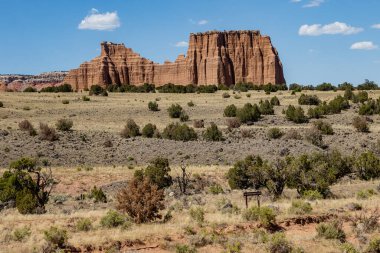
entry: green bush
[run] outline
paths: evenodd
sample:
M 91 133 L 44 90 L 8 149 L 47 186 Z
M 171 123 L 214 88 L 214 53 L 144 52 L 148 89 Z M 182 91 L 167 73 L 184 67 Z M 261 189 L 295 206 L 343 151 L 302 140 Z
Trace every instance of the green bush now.
M 237 128 L 239 128 L 241 125 L 241 123 L 239 119 L 237 118 L 230 118 L 226 120 L 227 127 L 230 129 Z
M 216 195 L 224 193 L 224 191 L 221 185 L 216 183 L 212 184 L 209 188 L 209 192 L 214 195 Z
M 353 169 L 360 179 L 365 180 L 375 179 L 380 177 L 380 160 L 374 153 L 369 151 L 370 152 L 365 152 L 360 155 L 360 156 L 356 158 L 353 167 Z
M 367 102 L 362 104 L 359 108 L 359 115 L 370 115 L 379 114 L 380 112 L 380 102 L 379 100 L 375 100 L 377 101 L 371 99 Z
M 142 132 L 142 136 L 148 138 L 154 138 L 152 137 L 159 138 L 160 136 L 160 134 L 156 126 L 156 125 L 149 123 L 143 127 Z
M 294 251 L 292 246 L 291 243 L 288 242 L 284 234 L 279 232 L 274 234 L 273 234 L 269 240 L 268 245 L 268 252 L 271 253 L 295 253 L 298 251 Z
M 237 107 L 233 104 L 229 105 L 224 109 L 224 117 L 236 117 Z
M 37 133 L 32 124 L 27 120 L 24 120 L 19 123 L 19 129 L 22 131 L 26 131 L 28 132 L 30 136 L 34 136 L 38 134 Z
M 64 84 L 57 86 L 45 87 L 40 90 L 40 92 L 56 92 L 54 93 L 61 92 L 73 92 L 72 86 L 69 84 Z
M 276 223 L 276 216 L 272 208 L 266 207 L 253 207 L 248 209 L 247 209 L 242 213 L 243 218 L 247 221 L 256 221 L 260 222 L 261 225 L 265 227 L 269 227 L 275 225 Z
M 259 105 L 260 113 L 263 115 L 273 115 L 274 113 L 273 105 L 267 100 L 263 101 L 260 101 Z
M 340 247 L 343 253 L 361 253 L 351 244 L 346 242 L 346 243 L 341 244 L 341 246 Z
M 252 159 L 251 157 L 247 157 L 246 159 L 241 161 L 237 161 L 232 168 L 230 168 L 227 174 L 227 177 L 229 185 L 232 189 L 246 189 L 252 187 L 253 185 L 252 181 L 250 179 L 250 174 L 251 176 L 250 170 L 253 163 Z
M 354 94 L 353 101 L 356 103 L 363 103 L 367 101 L 368 101 L 369 97 L 368 92 L 364 91 L 359 91 L 355 96 Z
M 24 214 L 30 214 L 35 213 L 38 207 L 38 201 L 36 196 L 35 196 L 27 190 L 25 190 L 18 192 L 16 195 L 16 206 L 19 213 Z
M 89 94 L 90 96 L 92 95 L 96 95 L 96 96 L 100 95 L 104 96 L 108 96 L 108 94 L 106 90 L 102 87 L 99 85 L 92 85 L 90 88 Z
M 291 206 L 288 210 L 289 213 L 299 215 L 307 214 L 311 213 L 312 209 L 311 204 L 307 202 L 305 202 L 301 200 L 293 200 Z
M 314 127 L 319 130 L 322 134 L 327 135 L 333 135 L 334 133 L 332 126 L 330 123 L 320 120 L 313 122 Z
M 105 194 L 101 188 L 97 188 L 95 185 L 91 190 L 90 195 L 89 193 L 89 198 L 93 199 L 95 203 L 100 202 L 105 203 L 107 202 L 107 198 Z
M 109 210 L 106 214 L 106 215 L 101 218 L 100 223 L 101 226 L 107 228 L 113 228 L 118 227 L 123 225 L 126 221 L 127 220 L 125 216 L 114 210 Z
M 70 131 L 73 126 L 73 121 L 69 119 L 59 119 L 56 124 L 56 128 L 61 131 Z
M 354 94 L 352 88 L 346 88 L 344 94 L 344 98 L 348 100 L 352 100 L 354 96 Z
M 280 106 L 280 102 L 278 98 L 275 96 L 273 97 L 272 97 L 270 101 L 271 105 L 276 106 Z
M 301 95 L 298 100 L 299 105 L 319 105 L 321 102 L 317 95 L 311 95 L 301 94 Z
M 145 169 L 142 176 L 148 178 L 150 182 L 158 186 L 159 190 L 170 186 L 173 182 L 172 183 L 172 178 L 169 174 L 171 170 L 168 159 L 160 157 L 156 157 L 158 158 L 153 159 L 150 163 Z
M 225 98 L 230 98 L 230 94 L 226 92 L 222 94 L 222 97 Z
M 197 140 L 197 135 L 193 128 L 192 128 L 185 124 L 173 123 L 171 123 L 163 130 L 162 137 L 166 139 L 174 140 L 179 141 L 188 141 Z
M 121 136 L 125 138 L 129 138 L 139 136 L 140 134 L 140 128 L 135 122 L 133 119 L 129 119 L 128 118 L 127 123 L 121 133 Z
M 172 104 L 167 110 L 169 114 L 170 117 L 173 118 L 178 118 L 180 117 L 183 110 L 181 106 L 178 104 Z
M 190 101 L 187 103 L 188 107 L 194 107 L 195 105 L 193 101 Z
M 207 141 L 223 141 L 224 139 L 222 132 L 220 131 L 215 123 L 211 123 L 210 128 L 209 126 L 203 134 L 203 138 Z
M 380 252 L 380 238 L 375 238 L 370 241 L 368 246 L 364 252 L 365 253 L 376 253 Z
M 4 105 L 2 101 L 0 101 L 0 108 L 4 107 Z
M 23 241 L 32 234 L 31 233 L 30 227 L 26 226 L 23 226 L 23 227 L 15 229 L 12 234 L 12 239 L 16 241 L 22 242 Z
M 322 199 L 323 197 L 323 195 L 319 192 L 315 190 L 307 190 L 303 192 L 302 197 L 310 201 Z
M 184 111 L 182 111 L 179 118 L 181 122 L 185 122 L 189 120 L 189 115 Z
M 62 99 L 62 104 L 69 104 L 70 101 L 66 99 L 64 99 L 63 101 Z
M 259 120 L 261 117 L 261 113 L 259 107 L 255 104 L 253 105 L 249 103 L 246 104 L 242 107 L 244 108 L 239 108 L 236 113 L 237 118 L 243 123 L 255 122 Z
M 361 191 L 357 192 L 356 197 L 358 199 L 367 199 L 377 194 L 376 193 L 373 189 L 368 189 L 366 190 L 359 190 Z
M 82 96 L 82 100 L 86 102 L 91 100 L 90 99 L 90 98 L 86 96 Z
M 187 245 L 176 245 L 175 248 L 175 252 L 178 253 L 196 253 L 197 251 L 196 249 Z
M 203 224 L 204 222 L 204 216 L 205 214 L 204 210 L 200 207 L 192 207 L 189 212 L 191 218 L 199 224 Z
M 159 111 L 158 103 L 154 101 L 150 101 L 148 104 L 148 109 L 151 111 Z
M 58 248 L 64 248 L 66 245 L 68 241 L 68 238 L 67 231 L 63 229 L 61 229 L 57 227 L 52 226 L 47 230 L 44 231 L 44 237 L 48 244 L 55 249 Z
M 325 239 L 335 239 L 340 241 L 343 242 L 345 241 L 346 237 L 345 233 L 342 228 L 342 223 L 336 220 L 330 223 L 324 223 L 317 225 L 316 229 L 319 237 L 321 237 Z
M 308 122 L 308 120 L 306 116 L 304 114 L 304 110 L 300 107 L 294 107 L 293 105 L 289 105 L 286 111 L 285 112 L 286 117 L 289 121 L 293 121 L 295 123 L 299 124 Z
M 88 218 L 82 218 L 77 221 L 75 226 L 77 231 L 81 231 L 86 232 L 91 230 L 92 228 L 92 223 L 90 219 Z
M 366 118 L 358 116 L 354 118 L 352 123 L 354 127 L 355 127 L 358 132 L 368 133 L 369 131 L 369 127 Z
M 312 129 L 307 129 L 305 135 L 305 140 L 314 145 L 323 149 L 327 147 L 326 146 L 323 140 L 323 137 L 321 133 L 318 129 L 314 128 L 310 128 Z
M 37 90 L 33 87 L 30 86 L 26 88 L 22 91 L 25 92 L 37 92 Z
M 268 138 L 273 139 L 278 139 L 282 137 L 283 136 L 283 132 L 278 128 L 270 128 L 267 133 Z
M 316 90 L 321 91 L 329 91 L 334 90 L 337 88 L 330 83 L 323 83 L 318 85 L 315 88 Z

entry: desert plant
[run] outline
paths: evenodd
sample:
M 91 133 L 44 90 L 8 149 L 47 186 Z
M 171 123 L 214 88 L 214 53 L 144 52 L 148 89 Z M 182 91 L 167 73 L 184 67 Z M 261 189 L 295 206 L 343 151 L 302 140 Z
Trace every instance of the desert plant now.
M 261 225 L 265 227 L 270 227 L 276 224 L 276 216 L 272 208 L 266 207 L 253 207 L 248 209 L 247 209 L 243 212 L 242 216 L 244 220 L 251 221 L 256 221 L 260 222 Z
M 321 148 L 325 148 L 326 147 L 323 141 L 323 137 L 320 131 L 314 128 L 311 128 L 306 130 L 304 138 L 305 138 L 305 140 L 314 145 Z
M 73 121 L 69 119 L 59 119 L 56 124 L 56 128 L 61 131 L 70 131 L 73 126 Z
M 82 96 L 82 100 L 86 102 L 90 101 L 90 98 L 86 96 Z
M 133 119 L 129 119 L 128 118 L 127 123 L 124 128 L 121 132 L 121 136 L 125 138 L 129 138 L 139 136 L 140 134 L 140 128 L 135 122 Z
M 267 100 L 263 101 L 260 101 L 259 105 L 260 113 L 263 115 L 273 115 L 274 113 L 273 105 Z
M 4 107 L 4 105 L 2 101 L 0 101 L 0 108 Z
M 361 191 L 357 192 L 356 197 L 358 199 L 367 199 L 377 194 L 376 193 L 373 189 L 367 189 L 365 190 L 359 190 Z
M 76 226 L 77 231 L 82 231 L 86 232 L 91 230 L 92 228 L 92 223 L 90 219 L 88 218 L 83 218 L 79 219 L 76 223 L 75 228 Z
M 327 135 L 333 135 L 334 133 L 332 126 L 330 123 L 320 120 L 313 122 L 314 127 L 319 130 L 322 134 Z
M 100 223 L 101 226 L 107 228 L 113 228 L 121 226 L 126 222 L 127 222 L 127 217 L 114 210 L 110 210 L 101 218 Z
M 185 124 L 173 123 L 171 123 L 164 129 L 162 134 L 163 138 L 172 140 L 181 141 L 190 141 L 195 140 L 197 139 L 197 135 L 193 128 L 192 128 Z
M 212 184 L 209 188 L 209 192 L 214 195 L 216 195 L 224 193 L 224 191 L 221 185 L 216 183 Z
M 37 133 L 32 124 L 27 120 L 24 120 L 19 123 L 19 129 L 22 131 L 26 131 L 28 132 L 30 136 L 34 136 L 38 134 Z
M 322 199 L 323 197 L 321 193 L 315 190 L 308 190 L 304 192 L 303 191 L 302 196 L 303 198 L 308 200 L 310 201 Z
M 56 249 L 61 249 L 65 247 L 67 245 L 68 239 L 67 231 L 63 229 L 58 228 L 58 227 L 53 226 L 46 230 L 44 232 L 44 237 L 47 242 L 51 248 Z
M 195 105 L 196 104 L 192 101 L 190 101 L 187 103 L 188 107 L 194 107 Z
M 55 129 L 50 127 L 46 124 L 42 123 L 41 122 L 39 127 L 40 129 L 39 134 L 39 138 L 42 140 L 54 141 L 59 139 L 58 135 L 56 133 Z
M 176 253 L 196 253 L 197 251 L 196 249 L 190 246 L 186 245 L 178 244 L 180 245 L 176 245 L 175 250 Z
M 278 98 L 275 96 L 273 97 L 272 97 L 270 101 L 271 105 L 276 106 L 280 106 L 280 102 Z
M 239 128 L 241 125 L 241 121 L 237 118 L 230 118 L 226 120 L 227 127 L 230 129 L 237 128 Z
M 169 114 L 170 117 L 173 118 L 178 118 L 180 117 L 183 110 L 181 106 L 178 104 L 172 104 L 167 110 Z
M 189 115 L 184 111 L 182 111 L 179 118 L 181 122 L 185 122 L 189 120 Z
M 285 139 L 291 139 L 298 140 L 302 139 L 302 137 L 298 131 L 294 129 L 291 129 L 287 131 L 284 136 Z
M 293 105 L 289 105 L 286 111 L 285 110 L 286 118 L 290 121 L 292 121 L 298 124 L 303 123 L 309 122 L 306 116 L 304 114 L 304 110 L 300 107 L 294 107 Z
M 325 239 L 334 239 L 344 242 L 346 238 L 346 235 L 342 228 L 342 222 L 336 220 L 330 223 L 322 223 L 318 225 L 317 225 L 316 229 L 319 237 L 321 237 Z
M 288 210 L 288 212 L 292 214 L 301 215 L 311 213 L 312 209 L 311 204 L 307 202 L 300 200 L 293 200 L 291 204 L 291 206 Z
M 149 123 L 145 125 L 142 130 L 142 136 L 148 138 L 159 137 L 160 135 L 158 130 L 156 126 L 156 125 Z
M 290 242 L 288 242 L 284 234 L 279 232 L 272 235 L 269 240 L 268 246 L 268 252 L 271 253 L 295 253 L 292 246 Z
M 358 132 L 368 133 L 369 131 L 369 127 L 366 118 L 358 116 L 354 118 L 352 123 L 354 127 L 355 127 Z
M 346 243 L 341 244 L 341 246 L 340 247 L 343 253 L 359 253 L 359 251 L 350 243 L 344 242 Z
M 204 128 L 204 120 L 194 120 L 193 125 L 194 128 Z
M 229 105 L 224 109 L 224 117 L 236 117 L 237 107 L 233 104 Z
M 225 98 L 229 98 L 230 96 L 230 94 L 226 92 L 222 94 L 222 97 Z
M 355 161 L 353 167 L 354 172 L 357 174 L 360 179 L 367 180 L 378 178 L 380 177 L 380 159 L 373 153 L 369 151 L 370 152 L 365 152 L 355 159 Z
M 301 95 L 298 100 L 299 105 L 318 105 L 322 102 L 321 101 L 316 95 L 311 95 L 301 94 Z
M 282 137 L 283 136 L 283 132 L 278 128 L 270 128 L 267 133 L 268 138 L 273 139 L 278 139 Z
M 157 184 L 152 184 L 150 180 L 146 179 L 140 181 L 135 179 L 130 182 L 128 186 L 120 190 L 117 195 L 117 209 L 127 213 L 136 223 L 142 223 L 149 222 L 162 217 L 159 212 L 164 209 L 164 195 L 163 190 L 159 190 Z
M 22 91 L 25 92 L 37 92 L 36 88 L 30 86 L 26 88 Z
M 158 103 L 154 101 L 150 101 L 148 104 L 148 109 L 151 111 L 159 111 Z
M 62 100 L 62 104 L 69 104 L 69 100 L 65 99 L 66 100 Z
M 380 238 L 373 238 L 369 243 L 367 248 L 365 249 L 364 253 L 376 253 L 380 252 Z
M 31 235 L 31 231 L 30 227 L 26 226 L 22 226 L 24 227 L 17 228 L 13 231 L 12 235 L 12 239 L 16 241 L 22 242 L 23 241 L 28 237 Z
M 244 108 L 239 108 L 236 113 L 236 117 L 243 123 L 247 123 L 254 122 L 258 121 L 261 117 L 261 113 L 259 107 L 255 104 L 253 105 L 249 103 L 246 104 L 242 107 Z
M 210 128 L 209 126 L 203 134 L 203 138 L 207 141 L 223 141 L 224 139 L 222 132 L 220 131 L 215 123 L 211 123 Z
M 169 173 L 170 173 L 171 169 L 169 165 L 169 162 L 167 158 L 158 157 L 152 160 L 151 160 L 149 165 L 147 166 L 143 172 L 143 178 L 147 178 L 150 182 L 158 186 L 159 189 L 165 188 L 170 186 L 173 183 L 172 178 Z
M 89 198 L 93 199 L 95 203 L 100 202 L 105 203 L 107 202 L 107 198 L 105 194 L 101 188 L 97 188 L 95 185 L 91 190 L 90 195 L 89 193 Z
M 200 225 L 204 223 L 204 217 L 205 213 L 203 209 L 200 207 L 192 207 L 189 212 L 190 217 L 199 224 L 200 224 Z

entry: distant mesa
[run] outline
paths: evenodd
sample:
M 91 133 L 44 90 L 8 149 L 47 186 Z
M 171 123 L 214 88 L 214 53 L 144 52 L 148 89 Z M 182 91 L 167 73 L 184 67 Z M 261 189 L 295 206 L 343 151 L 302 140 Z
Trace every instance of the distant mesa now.
M 271 83 L 276 84 L 285 84 L 282 64 L 277 51 L 273 46 L 269 36 L 262 36 L 259 31 L 213 31 L 201 33 L 190 33 L 189 46 L 186 56 L 181 55 L 173 62 L 166 62 L 162 64 L 158 64 L 141 56 L 123 45 L 106 42 L 101 42 L 101 55 L 90 61 L 84 63 L 77 69 L 72 70 L 64 77 L 64 82 L 72 85 L 75 90 L 83 90 L 96 84 L 104 86 L 115 84 L 127 84 L 140 85 L 144 83 L 150 83 L 159 86 L 169 83 L 184 85 L 192 84 L 199 85 L 222 84 L 229 86 L 238 83 L 252 83 L 258 85 Z

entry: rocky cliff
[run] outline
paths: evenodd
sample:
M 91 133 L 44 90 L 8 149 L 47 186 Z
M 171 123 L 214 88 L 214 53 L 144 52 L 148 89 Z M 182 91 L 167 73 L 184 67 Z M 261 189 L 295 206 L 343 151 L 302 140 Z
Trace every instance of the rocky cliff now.
M 0 74 L 0 91 L 21 91 L 28 87 L 33 87 L 39 90 L 44 87 L 50 86 L 54 86 L 62 83 L 67 73 L 66 71 L 56 71 L 52 72 L 48 72 L 42 73 L 38 75 L 32 75 L 10 74 Z
M 158 64 L 141 56 L 122 44 L 115 44 L 108 42 L 101 43 L 101 55 L 90 61 L 84 63 L 77 69 L 71 70 L 64 80 L 78 90 L 90 87 L 95 84 L 106 86 L 110 84 L 132 84 L 137 85 L 145 83 L 151 83 L 158 86 L 168 83 L 185 85 L 192 84 L 200 85 L 207 84 L 221 84 L 230 85 L 238 83 L 252 83 L 257 85 L 270 83 L 275 84 L 281 84 L 285 83 L 282 64 L 269 36 L 262 36 L 259 31 L 227 31 L 223 32 L 213 31 L 211 32 L 199 33 L 190 35 L 189 46 L 186 56 L 181 55 L 173 62 L 166 62 L 162 64 Z

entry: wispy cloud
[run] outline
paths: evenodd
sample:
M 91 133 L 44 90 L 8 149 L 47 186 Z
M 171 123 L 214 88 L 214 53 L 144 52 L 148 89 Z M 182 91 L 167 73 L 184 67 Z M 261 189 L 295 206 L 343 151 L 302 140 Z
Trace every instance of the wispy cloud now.
M 376 29 L 380 29 L 380 24 L 375 24 L 371 26 L 372 28 Z
M 373 50 L 378 48 L 377 44 L 376 46 L 372 41 L 364 41 L 360 42 L 357 42 L 351 45 L 350 49 L 355 50 Z
M 303 0 L 290 0 L 290 2 L 294 3 L 298 3 L 302 1 Z
M 205 25 L 209 23 L 209 21 L 205 19 L 200 20 L 196 21 L 198 20 L 189 19 L 189 22 L 195 25 L 201 25 L 199 26 Z
M 116 11 L 114 12 L 99 13 L 98 9 L 93 8 L 90 13 L 90 14 L 85 17 L 78 26 L 78 29 L 85 30 L 91 30 L 110 31 L 114 30 L 119 27 L 120 27 L 120 20 L 118 16 Z
M 326 1 L 324 0 L 311 0 L 311 1 L 304 5 L 302 6 L 305 8 L 309 8 L 318 7 Z
M 304 36 L 311 36 L 330 35 L 334 35 L 338 34 L 347 35 L 355 34 L 363 31 L 363 28 L 350 26 L 345 23 L 339 22 L 335 22 L 333 23 L 324 25 L 318 24 L 307 25 L 307 24 L 301 26 L 299 30 L 299 35 Z
M 184 41 L 179 41 L 181 42 L 177 42 L 175 45 L 175 47 L 187 47 L 188 46 L 188 42 Z

